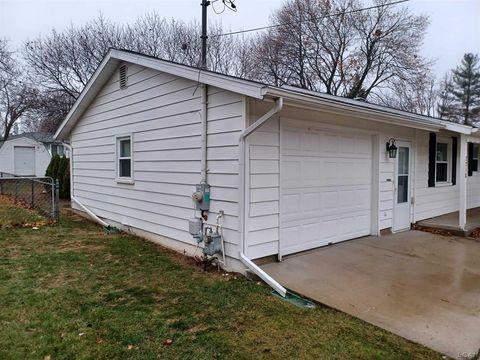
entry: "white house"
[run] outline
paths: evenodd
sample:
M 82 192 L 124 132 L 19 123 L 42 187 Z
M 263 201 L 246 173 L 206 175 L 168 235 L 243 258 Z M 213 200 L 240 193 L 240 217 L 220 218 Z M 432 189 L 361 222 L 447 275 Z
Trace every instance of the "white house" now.
M 210 185 L 210 210 L 205 214 L 212 223 L 222 210 L 227 268 L 242 271 L 241 257 L 256 259 L 268 257 L 281 259 L 285 255 L 364 236 L 406 230 L 414 222 L 459 210 L 459 228 L 465 228 L 467 209 L 480 206 L 480 176 L 478 169 L 477 129 L 355 100 L 336 97 L 290 87 L 279 88 L 198 69 L 126 51 L 110 50 L 55 135 L 56 139 L 69 141 L 72 149 L 72 195 L 84 208 L 74 202 L 73 207 L 90 211 L 108 223 L 178 250 L 193 254 L 197 243 L 189 232 L 189 219 L 196 215 L 191 195 L 202 180 Z M 387 142 L 398 147 L 395 159 L 388 156 Z
M 45 176 L 45 172 L 53 155 L 65 155 L 67 149 L 60 143 L 53 140 L 54 136 L 38 132 L 30 132 L 11 136 L 5 141 L 0 141 L 0 173 L 5 173 L 20 176 Z

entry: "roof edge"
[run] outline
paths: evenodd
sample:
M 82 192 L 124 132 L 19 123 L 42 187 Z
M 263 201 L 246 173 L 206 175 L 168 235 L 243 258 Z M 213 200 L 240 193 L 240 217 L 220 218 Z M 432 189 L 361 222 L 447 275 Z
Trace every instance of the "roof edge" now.
M 201 69 L 156 58 L 141 54 L 112 48 L 108 52 L 94 73 L 54 135 L 54 139 L 65 139 L 68 134 L 101 89 L 118 65 L 119 63 L 124 62 L 132 63 L 149 68 L 181 77 L 197 82 L 221 88 L 228 91 L 259 99 L 263 99 L 263 89 L 267 86 L 256 82 L 233 77 Z

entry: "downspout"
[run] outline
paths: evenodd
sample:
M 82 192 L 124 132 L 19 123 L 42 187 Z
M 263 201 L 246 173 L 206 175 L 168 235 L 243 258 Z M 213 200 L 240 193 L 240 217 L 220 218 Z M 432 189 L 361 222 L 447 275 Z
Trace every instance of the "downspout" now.
M 246 138 L 261 126 L 282 110 L 283 106 L 283 98 L 279 97 L 275 101 L 273 108 L 244 130 L 240 136 L 239 141 L 239 147 L 240 187 L 240 235 L 242 243 L 242 249 L 240 255 L 240 259 L 245 266 L 258 276 L 283 297 L 286 297 L 287 290 L 254 263 L 245 255 L 246 249 L 246 226 L 245 222 L 246 190 L 246 181 L 245 160 L 246 158 L 245 149 Z
M 62 145 L 68 148 L 69 150 L 69 161 L 70 181 L 70 196 L 72 200 L 73 198 L 73 155 L 73 147 L 68 143 L 62 141 Z

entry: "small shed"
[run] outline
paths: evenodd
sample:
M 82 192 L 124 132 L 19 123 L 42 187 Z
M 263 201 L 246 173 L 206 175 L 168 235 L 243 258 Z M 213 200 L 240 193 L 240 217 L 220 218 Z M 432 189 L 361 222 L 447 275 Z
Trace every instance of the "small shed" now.
M 38 132 L 29 132 L 11 136 L 5 141 L 0 141 L 0 172 L 20 176 L 44 176 L 52 155 L 66 155 L 66 147 L 60 142 L 54 141 L 52 135 Z

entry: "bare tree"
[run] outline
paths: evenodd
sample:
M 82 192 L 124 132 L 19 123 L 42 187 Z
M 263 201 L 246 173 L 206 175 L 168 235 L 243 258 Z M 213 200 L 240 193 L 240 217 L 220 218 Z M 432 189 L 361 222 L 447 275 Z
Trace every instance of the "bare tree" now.
M 440 99 L 440 91 L 434 76 L 430 74 L 425 74 L 409 81 L 400 81 L 391 84 L 391 89 L 387 90 L 379 96 L 374 96 L 374 101 L 380 104 L 406 111 L 423 115 L 435 117 L 439 115 L 438 111 L 438 106 Z
M 31 110 L 35 103 L 36 91 L 25 81 L 24 72 L 19 63 L 14 57 L 14 53 L 8 49 L 8 44 L 6 40 L 0 40 L 0 47 L 0 129 L 3 140 L 8 139 L 15 124 L 17 124 L 27 112 Z
M 405 7 L 397 10 L 388 5 L 387 0 L 374 0 L 377 7 L 366 10 L 359 10 L 366 6 L 366 2 L 349 0 L 291 0 L 283 5 L 274 15 L 271 20 L 283 26 L 276 26 L 262 38 L 262 48 L 275 48 L 278 58 L 266 52 L 261 52 L 259 61 L 265 64 L 262 68 L 272 72 L 262 77 L 273 77 L 277 84 L 285 83 L 297 86 L 321 91 L 331 94 L 353 98 L 358 97 L 368 97 L 373 91 L 381 92 L 383 88 L 394 89 L 399 80 L 407 82 L 428 71 L 430 64 L 420 56 L 420 48 L 428 23 L 428 17 L 414 15 Z M 279 79 L 278 68 L 287 69 L 280 74 L 284 78 Z

